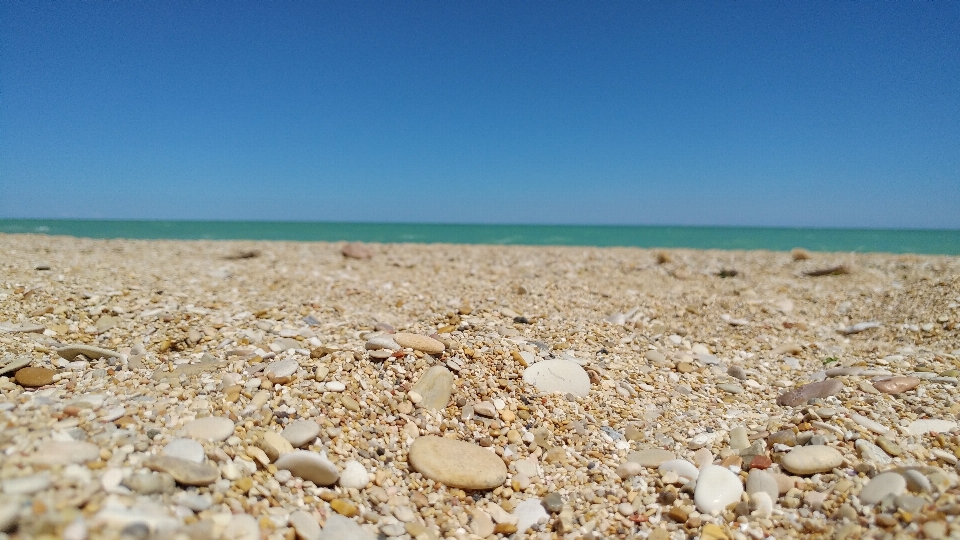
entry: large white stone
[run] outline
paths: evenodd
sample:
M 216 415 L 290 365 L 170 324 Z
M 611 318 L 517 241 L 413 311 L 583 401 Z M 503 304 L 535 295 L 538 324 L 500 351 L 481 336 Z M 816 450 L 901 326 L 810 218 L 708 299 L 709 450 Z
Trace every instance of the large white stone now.
M 895 472 L 887 472 L 878 475 L 869 480 L 862 489 L 859 495 L 860 501 L 864 504 L 877 504 L 888 495 L 892 495 L 896 496 L 904 493 L 907 487 L 906 479 L 901 475 Z
M 694 498 L 696 506 L 701 513 L 714 514 L 721 512 L 727 506 L 740 500 L 744 490 L 743 485 L 738 476 L 728 469 L 717 465 L 707 465 L 701 470 L 695 487 Z
M 199 463 L 203 463 L 205 457 L 205 453 L 202 445 L 195 440 L 191 439 L 178 438 L 173 440 L 163 447 L 161 454 Z
M 544 360 L 530 366 L 524 370 L 523 377 L 525 382 L 536 387 L 539 391 L 547 393 L 556 392 L 569 393 L 579 397 L 586 397 L 590 390 L 590 382 L 589 377 L 585 370 L 578 364 L 567 360 Z
M 810 445 L 812 446 L 796 447 L 782 458 L 781 466 L 789 472 L 800 475 L 804 475 L 829 472 L 843 463 L 842 454 L 834 448 L 822 445 Z
M 212 417 L 199 418 L 187 423 L 184 427 L 185 434 L 192 439 L 203 440 L 223 441 L 234 434 L 235 427 L 234 422 L 227 418 L 210 416 Z

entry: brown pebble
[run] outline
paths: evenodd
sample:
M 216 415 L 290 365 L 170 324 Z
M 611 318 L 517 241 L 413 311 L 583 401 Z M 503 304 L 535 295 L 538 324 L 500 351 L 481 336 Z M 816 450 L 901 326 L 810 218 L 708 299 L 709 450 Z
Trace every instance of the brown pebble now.
M 921 381 L 919 378 L 908 376 L 897 376 L 885 379 L 873 383 L 874 388 L 883 393 L 890 394 L 899 394 L 910 390 L 918 386 Z
M 681 523 L 685 523 L 688 519 L 690 514 L 690 510 L 682 506 L 674 506 L 669 510 L 667 514 L 669 518 L 676 522 Z
M 495 534 L 512 534 L 517 532 L 517 526 L 513 524 L 509 523 L 500 523 L 495 526 L 494 531 Z
M 344 257 L 356 259 L 369 259 L 373 257 L 373 251 L 371 247 L 362 243 L 348 243 L 343 246 L 341 252 Z
M 770 458 L 764 455 L 757 455 L 750 461 L 749 468 L 752 469 L 766 469 L 772 466 L 772 462 Z
M 344 499 L 336 499 L 330 502 L 330 506 L 338 513 L 347 517 L 353 517 L 359 514 L 357 506 L 348 500 Z
M 782 406 L 793 407 L 805 404 L 809 399 L 818 398 L 823 398 L 835 395 L 845 388 L 843 383 L 835 379 L 828 379 L 826 380 L 807 384 L 788 391 L 777 398 L 777 404 Z
M 39 387 L 51 384 L 53 383 L 53 376 L 56 372 L 50 369 L 41 367 L 24 367 L 16 372 L 15 379 L 18 384 L 25 387 Z

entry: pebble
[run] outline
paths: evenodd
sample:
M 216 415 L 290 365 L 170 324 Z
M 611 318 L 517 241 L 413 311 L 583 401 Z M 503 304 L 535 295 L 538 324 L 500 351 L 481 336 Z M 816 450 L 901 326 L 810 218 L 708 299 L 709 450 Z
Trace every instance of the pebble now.
M 807 384 L 788 391 L 778 397 L 777 404 L 782 406 L 793 407 L 799 406 L 807 403 L 809 399 L 831 397 L 844 389 L 843 383 L 835 379 L 828 379 L 821 381 Z
M 151 456 L 142 464 L 147 468 L 159 472 L 170 474 L 177 483 L 194 486 L 204 486 L 216 482 L 220 476 L 218 467 L 208 464 L 195 462 L 168 456 Z
M 832 447 L 820 445 L 796 447 L 783 456 L 781 463 L 784 469 L 795 474 L 806 475 L 829 472 L 843 464 L 843 456 L 839 451 Z
M 879 466 L 884 466 L 892 463 L 892 458 L 885 453 L 880 447 L 864 439 L 860 439 L 855 442 L 855 447 L 863 460 Z
M 890 430 L 881 424 L 871 419 L 861 415 L 854 413 L 850 416 L 857 424 L 872 432 L 882 435 L 887 434 Z
M 423 436 L 416 439 L 409 449 L 408 459 L 411 466 L 426 477 L 451 487 L 473 490 L 486 490 L 501 486 L 506 480 L 507 469 L 501 458 L 494 453 L 474 444 L 433 436 Z
M 29 458 L 29 462 L 37 465 L 46 466 L 80 464 L 96 460 L 101 456 L 99 447 L 91 443 L 79 441 L 50 441 L 41 445 L 38 451 Z
M 160 454 L 202 464 L 205 458 L 205 453 L 201 444 L 192 439 L 179 438 L 171 441 L 163 447 Z
M 223 540 L 260 540 L 260 526 L 257 520 L 252 516 L 245 514 L 233 514 L 230 518 L 220 537 Z
M 188 422 L 184 427 L 184 432 L 186 436 L 194 439 L 201 440 L 224 441 L 234 434 L 235 426 L 233 422 L 229 418 L 210 416 L 209 417 L 199 418 Z
M 658 472 L 663 476 L 669 473 L 673 473 L 677 475 L 682 482 L 696 481 L 700 473 L 697 467 L 688 461 L 680 459 L 674 459 L 662 463 L 658 468 Z
M 440 355 L 445 349 L 445 345 L 441 342 L 430 337 L 416 334 L 406 333 L 400 332 L 393 335 L 394 341 L 402 347 L 410 348 L 422 352 L 433 355 Z
M 330 514 L 327 518 L 319 536 L 319 540 L 376 540 L 377 536 L 371 532 L 367 531 L 351 519 L 338 514 Z
M 5 479 L 0 482 L 0 492 L 9 495 L 31 495 L 44 490 L 48 488 L 52 483 L 50 475 L 47 471 L 26 476 Z
M 616 468 L 616 474 L 622 479 L 626 479 L 635 476 L 643 471 L 644 467 L 639 463 L 631 461 L 624 461 Z
M 769 497 L 771 501 L 776 501 L 779 496 L 779 490 L 776 478 L 772 475 L 764 470 L 758 469 L 751 469 L 747 477 L 746 484 L 746 492 L 750 495 L 760 492 L 766 493 Z
M 746 428 L 742 426 L 735 426 L 730 432 L 729 439 L 730 437 L 730 448 L 736 451 L 739 451 L 750 446 L 750 444 Z
M 441 410 L 447 407 L 453 390 L 454 376 L 445 366 L 433 366 L 425 372 L 412 388 L 411 391 L 419 395 L 422 399 L 419 404 L 421 407 L 433 410 Z
M 864 486 L 860 492 L 859 497 L 860 501 L 864 504 L 876 504 L 889 495 L 897 496 L 905 492 L 907 485 L 906 479 L 901 475 L 895 472 L 884 472 L 870 479 Z
M 549 516 L 540 499 L 533 498 L 522 501 L 517 505 L 512 514 L 516 522 L 517 532 L 522 533 L 542 520 L 548 520 Z
M 484 401 L 485 402 L 480 402 L 473 405 L 474 411 L 476 414 L 490 418 L 496 418 L 499 416 L 496 408 L 493 403 L 488 402 Z
M 895 457 L 901 455 L 903 450 L 899 445 L 887 438 L 881 436 L 876 439 L 876 444 L 885 452 L 891 456 Z
M 27 357 L 19 357 L 17 358 L 0 358 L 0 375 L 17 370 L 32 363 L 32 359 Z
M 264 374 L 272 379 L 275 378 L 289 377 L 296 373 L 296 372 L 299 367 L 298 361 L 290 357 L 285 359 L 270 363 L 264 370 Z
M 341 253 L 344 257 L 354 259 L 362 260 L 371 259 L 374 254 L 373 248 L 365 243 L 353 242 L 344 245 L 341 249 Z
M 281 431 L 280 435 L 294 448 L 299 448 L 304 446 L 315 440 L 318 436 L 321 430 L 320 426 L 316 421 L 310 420 L 295 420 L 289 424 Z
M 535 386 L 540 392 L 549 393 L 555 392 L 568 393 L 578 397 L 585 397 L 589 395 L 590 389 L 590 380 L 586 371 L 579 364 L 567 360 L 556 359 L 540 361 L 526 368 L 523 373 L 523 380 L 528 384 Z
M 362 489 L 366 487 L 370 481 L 370 477 L 365 467 L 359 462 L 355 460 L 349 460 L 343 464 L 343 469 L 340 474 L 339 483 L 340 487 L 347 489 L 351 488 Z
M 873 382 L 873 385 L 877 390 L 883 393 L 895 395 L 914 389 L 920 384 L 921 379 L 909 376 L 897 376 Z
M 665 462 L 676 459 L 676 454 L 667 450 L 657 449 L 642 449 L 629 453 L 626 460 L 638 463 L 643 466 L 649 468 L 657 468 Z
M 912 435 L 923 435 L 930 432 L 938 433 L 950 431 L 958 427 L 957 422 L 953 421 L 937 419 L 922 419 L 914 421 L 907 426 L 908 433 Z
M 40 387 L 53 384 L 56 371 L 47 368 L 39 367 L 25 367 L 16 371 L 15 376 L 16 382 L 22 386 L 30 388 Z
M 100 348 L 83 344 L 74 344 L 56 349 L 56 353 L 63 358 L 67 360 L 74 360 L 79 354 L 91 360 L 97 360 L 105 358 L 118 358 L 122 356 L 119 353 L 108 349 Z
M 364 349 L 372 351 L 382 350 L 399 351 L 403 348 L 394 340 L 392 336 L 385 335 L 383 336 L 376 336 L 366 341 Z
M 302 540 L 319 540 L 321 536 L 321 528 L 317 521 L 312 514 L 302 510 L 298 510 L 290 514 L 288 520 L 289 524 L 293 527 L 298 537 Z
M 712 514 L 722 512 L 727 506 L 740 500 L 744 490 L 743 485 L 738 476 L 725 467 L 714 465 L 707 465 L 700 471 L 694 493 L 694 500 L 697 508 L 701 513 Z
M 279 469 L 288 470 L 295 476 L 310 481 L 319 486 L 328 486 L 336 483 L 339 477 L 339 471 L 331 462 L 317 453 L 303 450 L 297 450 L 283 455 L 273 464 Z

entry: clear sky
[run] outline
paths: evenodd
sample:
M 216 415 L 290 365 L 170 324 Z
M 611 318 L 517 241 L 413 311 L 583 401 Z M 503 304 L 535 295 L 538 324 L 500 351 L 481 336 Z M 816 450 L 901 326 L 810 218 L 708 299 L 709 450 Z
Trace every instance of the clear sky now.
M 653 224 L 960 228 L 960 2 L 503 2 L 486 0 L 414 2 L 0 2 L 0 217 L 452 222 L 472 223 Z

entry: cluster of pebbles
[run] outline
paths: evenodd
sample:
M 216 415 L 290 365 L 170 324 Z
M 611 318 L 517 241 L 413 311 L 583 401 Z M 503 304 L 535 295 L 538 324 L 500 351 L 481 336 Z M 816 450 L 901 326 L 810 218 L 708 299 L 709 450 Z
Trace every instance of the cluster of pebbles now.
M 0 234 L 0 538 L 255 539 L 693 538 L 704 540 L 827 537 L 946 538 L 960 536 L 958 381 L 960 374 L 960 258 L 935 256 L 441 245 L 346 245 L 317 243 L 99 240 Z

